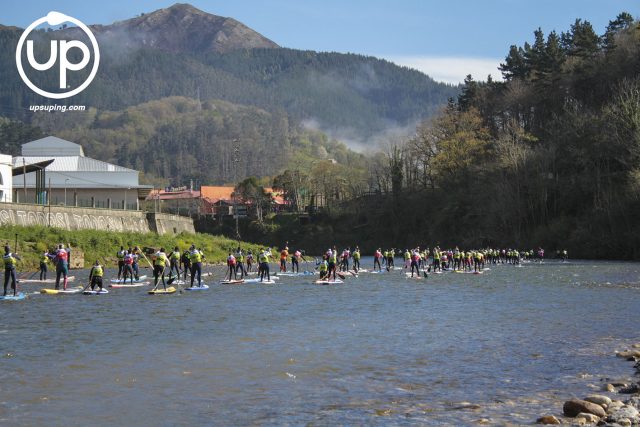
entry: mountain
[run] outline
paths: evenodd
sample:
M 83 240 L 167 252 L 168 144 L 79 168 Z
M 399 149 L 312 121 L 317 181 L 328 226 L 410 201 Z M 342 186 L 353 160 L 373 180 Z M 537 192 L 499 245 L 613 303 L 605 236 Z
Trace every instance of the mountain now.
M 206 13 L 188 4 L 176 4 L 168 8 L 162 9 L 130 19 L 105 26 L 99 25 L 92 26 L 99 43 L 116 44 L 126 48 L 137 48 L 144 47 L 178 53 L 189 53 L 198 54 L 215 52 L 221 53 L 239 49 L 266 48 L 276 48 L 280 46 L 239 22 L 231 18 L 222 17 Z
M 460 88 L 436 82 L 423 73 L 376 58 L 362 55 L 294 50 L 281 47 L 235 20 L 208 14 L 189 5 L 178 4 L 171 7 L 110 25 L 94 26 L 101 50 L 100 70 L 89 88 L 73 98 L 55 102 L 84 105 L 101 110 L 118 111 L 153 100 L 176 96 L 205 100 L 219 100 L 255 107 L 270 113 L 285 113 L 292 121 L 325 133 L 368 151 L 379 141 L 386 141 L 391 131 L 413 130 L 415 124 L 437 113 L 449 98 L 457 96 Z M 31 122 L 33 116 L 28 106 L 50 102 L 27 89 L 16 71 L 14 53 L 21 30 L 14 27 L 0 27 L 0 115 Z M 66 37 L 74 28 L 38 33 L 42 40 L 36 42 L 36 57 L 48 57 L 48 39 Z M 33 77 L 40 87 L 55 89 L 59 76 L 54 72 Z M 69 82 L 82 81 L 82 73 L 70 73 Z

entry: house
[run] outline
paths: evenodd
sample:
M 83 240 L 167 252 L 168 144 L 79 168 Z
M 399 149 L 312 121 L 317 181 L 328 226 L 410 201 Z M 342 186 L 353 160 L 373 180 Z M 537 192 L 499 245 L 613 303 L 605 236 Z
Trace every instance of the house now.
M 187 216 L 193 216 L 197 214 L 201 214 L 201 196 L 200 191 L 195 191 L 186 187 L 182 187 L 176 188 L 168 187 L 162 190 L 158 189 L 153 189 L 147 197 L 147 210 L 169 213 Z
M 83 148 L 78 144 L 52 136 L 22 144 L 21 156 L 13 158 L 14 173 L 21 168 L 26 172 L 13 181 L 13 201 L 19 203 L 33 203 L 105 208 L 138 210 L 140 206 L 139 202 L 145 199 L 153 187 L 139 184 L 139 171 L 130 169 L 85 156 Z M 50 160 L 51 164 L 43 166 Z

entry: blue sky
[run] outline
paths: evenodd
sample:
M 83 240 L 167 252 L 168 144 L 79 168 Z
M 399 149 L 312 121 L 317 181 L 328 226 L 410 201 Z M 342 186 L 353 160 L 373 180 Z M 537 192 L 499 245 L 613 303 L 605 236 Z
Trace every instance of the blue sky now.
M 237 19 L 281 45 L 290 48 L 359 53 L 390 59 L 397 63 L 419 69 L 440 81 L 459 82 L 468 72 L 483 80 L 490 73 L 499 77 L 496 67 L 508 51 L 509 46 L 531 40 L 533 31 L 540 26 L 546 34 L 551 30 L 566 31 L 577 18 L 584 18 L 593 24 L 597 32 L 601 34 L 609 21 L 622 11 L 626 11 L 640 18 L 640 2 L 636 0 L 449 0 L 443 1 L 417 0 L 191 0 L 191 4 L 207 12 Z M 27 1 L 3 1 L 0 13 L 0 24 L 24 27 L 51 10 L 56 10 L 77 18 L 88 24 L 106 24 L 172 5 L 175 1 L 133 0 L 112 0 L 100 2 L 73 0 L 50 1 L 31 0 Z

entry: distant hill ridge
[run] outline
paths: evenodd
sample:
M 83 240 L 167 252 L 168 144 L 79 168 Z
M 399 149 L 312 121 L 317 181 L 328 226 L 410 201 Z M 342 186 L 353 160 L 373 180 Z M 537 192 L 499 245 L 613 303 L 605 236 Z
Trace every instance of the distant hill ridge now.
M 108 25 L 92 25 L 98 39 L 104 41 L 115 41 L 122 42 L 125 47 L 146 47 L 178 53 L 207 53 L 216 52 L 220 53 L 238 49 L 269 48 L 278 48 L 277 44 L 248 27 L 232 18 L 222 17 L 204 12 L 191 5 L 181 3 L 133 18 Z
M 425 74 L 375 57 L 352 54 L 307 51 L 284 48 L 236 20 L 207 13 L 187 4 L 177 4 L 170 7 L 111 24 L 91 26 L 99 41 L 101 56 L 100 69 L 90 86 L 78 95 L 59 102 L 84 105 L 102 110 L 118 111 L 153 100 L 179 96 L 203 100 L 221 100 L 237 104 L 251 106 L 273 113 L 285 112 L 292 120 L 364 149 L 386 140 L 391 132 L 412 131 L 416 123 L 437 113 L 450 97 L 457 96 L 459 88 L 436 82 Z M 48 103 L 47 99 L 32 92 L 21 80 L 15 66 L 15 49 L 22 29 L 0 25 L 0 116 L 32 121 L 29 105 Z M 49 51 L 48 38 L 66 37 L 79 29 L 73 27 L 55 31 L 38 33 L 41 40 L 36 43 L 37 57 L 48 58 Z M 58 90 L 58 76 L 55 72 L 33 73 L 33 80 L 38 86 L 54 91 Z M 69 85 L 85 80 L 81 71 L 68 75 Z

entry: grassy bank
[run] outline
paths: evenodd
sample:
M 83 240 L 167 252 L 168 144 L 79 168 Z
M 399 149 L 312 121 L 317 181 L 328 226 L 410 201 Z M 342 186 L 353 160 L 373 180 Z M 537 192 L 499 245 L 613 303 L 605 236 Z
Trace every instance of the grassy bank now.
M 124 233 L 94 230 L 69 231 L 61 229 L 37 226 L 26 227 L 12 226 L 2 226 L 0 230 L 0 242 L 3 246 L 8 243 L 14 251 L 23 258 L 19 265 L 20 270 L 34 270 L 38 268 L 40 257 L 45 250 L 55 248 L 59 243 L 70 244 L 72 248 L 80 248 L 85 254 L 85 267 L 91 265 L 97 258 L 113 264 L 116 260 L 116 253 L 122 244 L 125 248 L 130 246 L 149 247 L 157 248 L 164 247 L 168 252 L 176 246 L 182 251 L 187 249 L 193 243 L 204 250 L 208 263 L 225 261 L 229 250 L 237 248 L 239 242 L 224 237 L 201 233 L 191 234 L 184 233 L 177 235 L 158 235 L 154 233 Z M 255 254 L 260 247 L 256 244 L 240 242 L 240 246 L 245 250 L 251 249 Z M 15 244 L 16 233 L 18 237 L 18 246 L 16 251 Z

